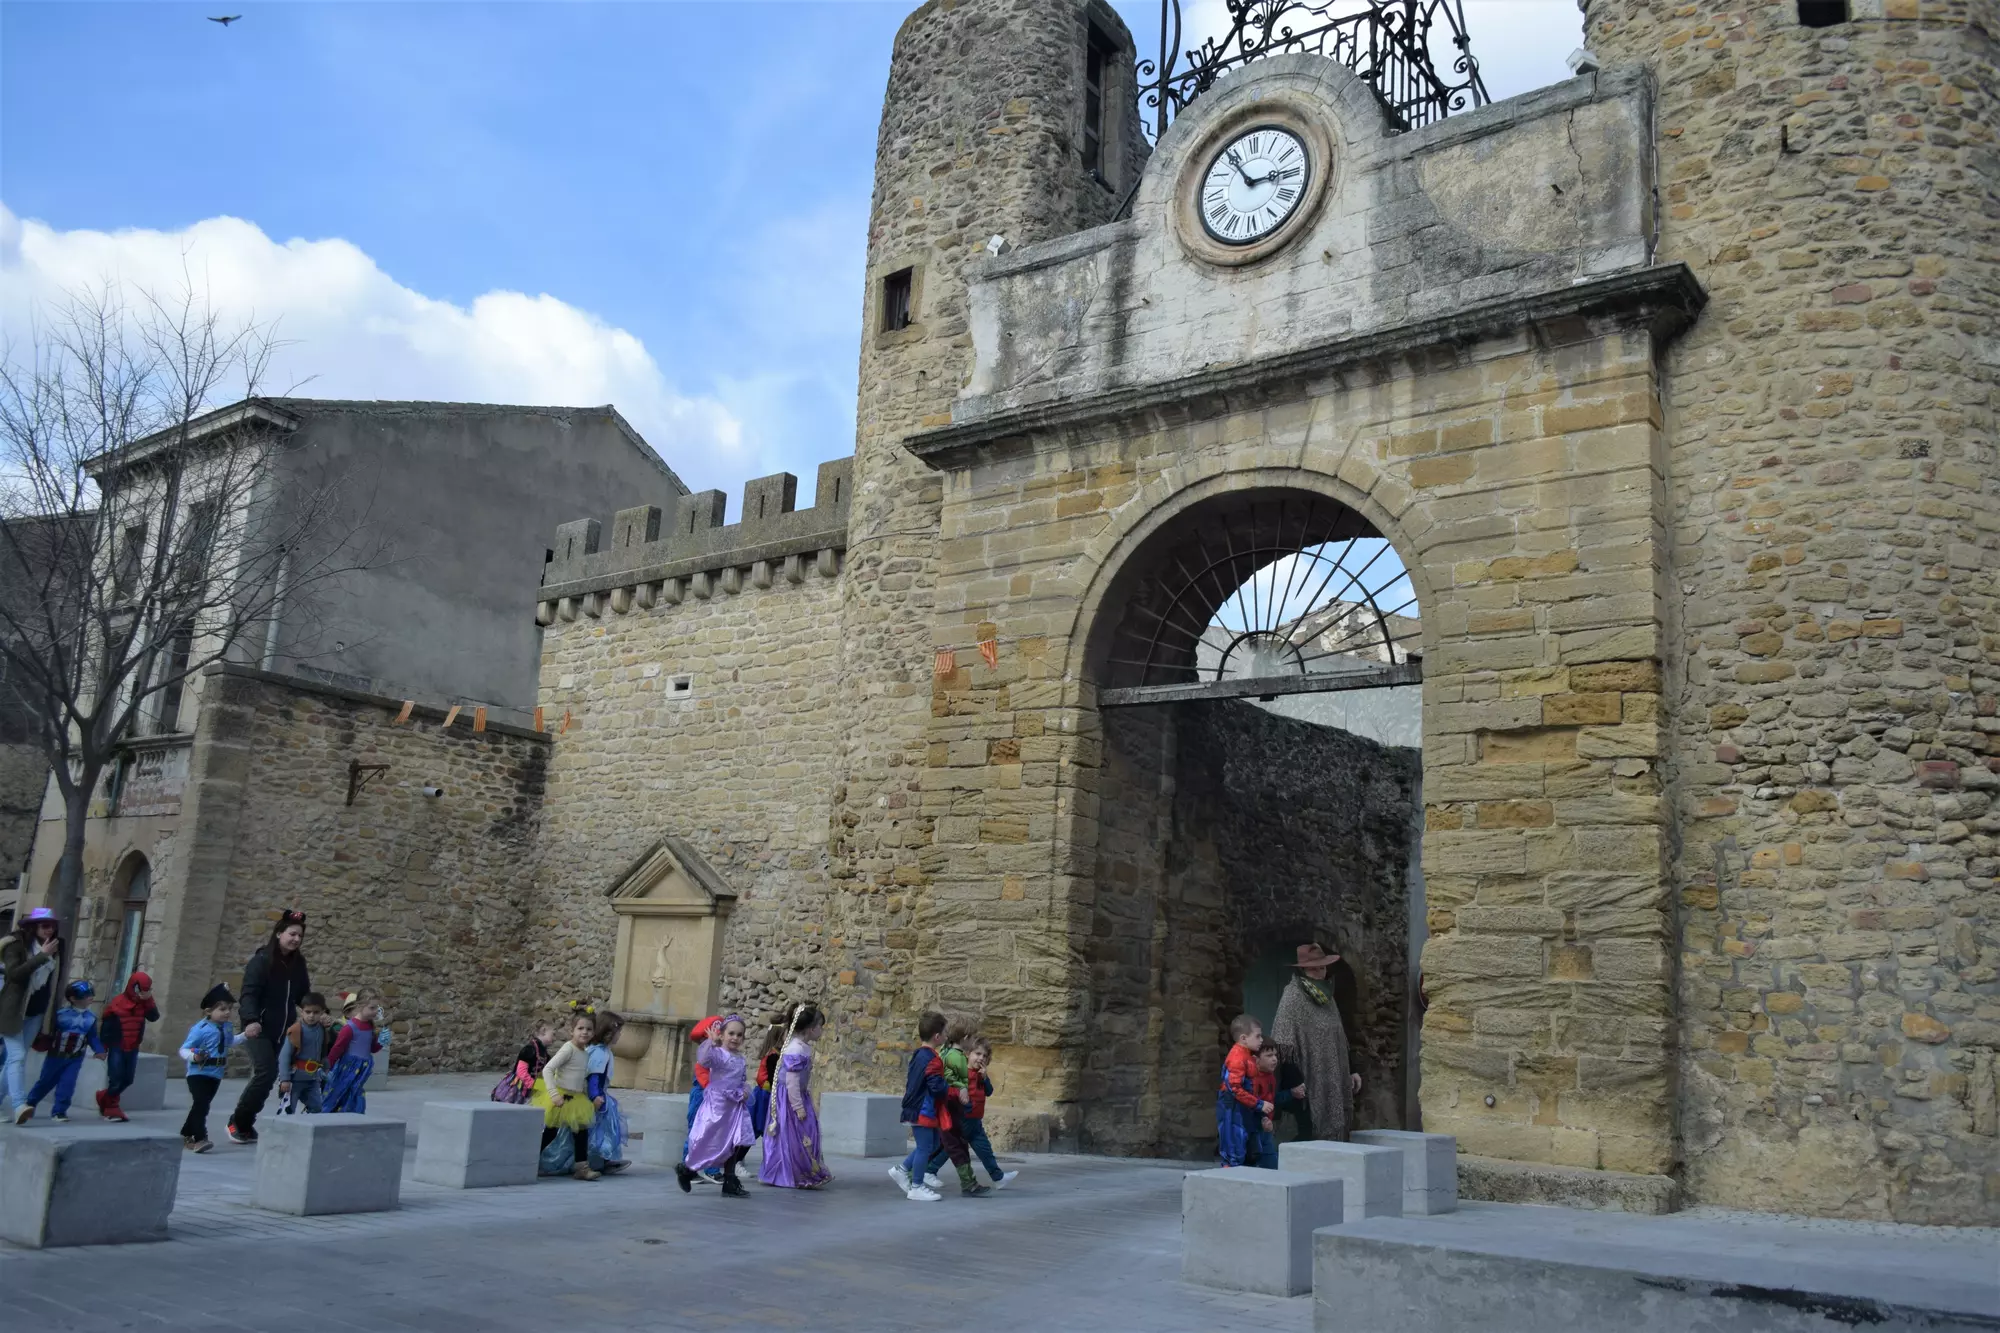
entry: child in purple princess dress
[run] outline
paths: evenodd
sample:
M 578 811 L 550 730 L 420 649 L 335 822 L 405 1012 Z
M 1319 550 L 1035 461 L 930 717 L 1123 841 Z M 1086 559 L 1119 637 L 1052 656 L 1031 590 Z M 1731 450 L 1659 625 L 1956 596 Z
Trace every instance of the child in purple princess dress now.
M 819 1121 L 809 1088 L 814 1043 L 824 1030 L 824 1017 L 814 1004 L 794 1004 L 774 1083 L 758 1179 L 766 1185 L 807 1189 L 816 1188 L 833 1179 L 823 1162 Z
M 719 1166 L 723 1169 L 722 1193 L 724 1197 L 748 1197 L 736 1171 L 755 1140 L 750 1120 L 747 1068 L 741 1052 L 747 1028 L 741 1016 L 731 1015 L 725 1019 L 717 1036 L 702 1047 L 696 1061 L 709 1072 L 708 1086 L 688 1136 L 685 1158 L 674 1167 L 680 1188 L 688 1194 L 699 1171 Z

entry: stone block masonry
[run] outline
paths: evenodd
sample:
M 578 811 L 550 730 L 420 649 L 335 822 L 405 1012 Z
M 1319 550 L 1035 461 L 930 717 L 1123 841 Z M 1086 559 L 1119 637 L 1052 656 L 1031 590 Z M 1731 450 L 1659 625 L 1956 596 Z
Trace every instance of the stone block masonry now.
M 538 1013 L 609 992 L 616 921 L 605 894 L 638 855 L 669 833 L 693 844 L 738 894 L 725 934 L 722 1004 L 753 1014 L 826 993 L 839 969 L 829 963 L 827 833 L 839 746 L 840 579 L 837 559 L 802 563 L 797 582 L 744 580 L 727 592 L 718 580 L 707 597 L 635 599 L 568 620 L 556 615 L 545 632 L 540 702 L 554 742 L 537 882 L 525 909 L 535 968 L 525 979 L 524 1004 Z M 830 532 L 821 538 L 836 557 L 842 538 Z
M 519 978 L 529 957 L 527 931 L 535 837 L 549 750 L 548 737 L 493 721 L 477 733 L 467 712 L 446 728 L 443 710 L 424 706 L 398 724 L 401 702 L 233 667 L 209 676 L 188 782 L 191 794 L 180 835 L 189 846 L 153 890 L 160 945 L 152 967 L 164 1020 L 148 1032 L 155 1049 L 170 1050 L 194 1019 L 199 996 L 218 979 L 238 988 L 244 962 L 267 937 L 276 912 L 292 906 L 308 914 L 306 951 L 315 987 L 329 996 L 350 988 L 380 998 L 391 1018 L 390 1053 L 404 1071 L 503 1068 L 523 1041 L 527 1014 Z
M 1993 5 L 1975 0 L 1854 0 L 1847 23 L 1808 29 L 1791 3 L 1666 5 L 1589 0 L 1587 43 L 1608 58 L 1649 64 L 1658 84 L 1662 259 L 1694 265 L 1713 296 L 1709 312 L 1663 363 L 1672 556 L 1662 741 L 1675 824 L 1672 887 L 1680 925 L 1678 1093 L 1687 1189 L 1698 1201 L 1918 1222 L 2000 1222 L 2000 805 L 2000 360 L 1992 352 L 2000 305 L 2000 227 Z

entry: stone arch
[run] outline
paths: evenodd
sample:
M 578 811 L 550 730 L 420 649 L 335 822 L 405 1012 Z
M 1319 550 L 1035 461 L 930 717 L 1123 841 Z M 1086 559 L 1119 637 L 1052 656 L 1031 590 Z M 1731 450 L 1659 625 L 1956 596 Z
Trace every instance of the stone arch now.
M 139 970 L 152 888 L 152 866 L 146 856 L 138 850 L 131 850 L 119 861 L 112 877 L 107 900 L 107 914 L 112 924 L 109 986 L 113 990 L 122 989 L 126 980 L 134 970 Z
M 1077 967 L 1087 1039 L 1079 1082 L 1078 1144 L 1087 1151 L 1204 1156 L 1213 1146 L 1214 1071 L 1230 1015 L 1253 1002 L 1245 988 L 1255 961 L 1275 942 L 1360 942 L 1365 1016 L 1369 1088 L 1381 1096 L 1362 1110 L 1362 1124 L 1391 1128 L 1414 1127 L 1411 935 L 1420 775 L 1417 755 L 1237 700 L 1100 709 L 1109 627 L 1120 621 L 1136 582 L 1152 578 L 1164 549 L 1207 515 L 1242 512 L 1243 503 L 1264 497 L 1308 497 L 1356 520 L 1344 535 L 1382 538 L 1396 554 L 1423 610 L 1436 605 L 1418 548 L 1375 492 L 1382 479 L 1361 465 L 1336 473 L 1277 460 L 1266 445 L 1252 466 L 1226 467 L 1218 459 L 1181 465 L 1159 474 L 1081 554 L 1064 666 L 1096 778 L 1067 821 L 1068 864 L 1092 889 L 1071 927 L 1081 938 Z M 1306 778 L 1297 788 L 1266 787 L 1279 801 L 1297 801 L 1303 833 L 1272 852 L 1272 874 L 1245 890 L 1230 875 L 1257 840 L 1229 805 L 1226 772 L 1273 774 L 1287 754 Z M 1345 837 L 1354 855 L 1336 863 L 1330 837 Z M 1373 917 L 1361 905 L 1373 892 L 1384 907 Z M 1301 874 L 1320 878 L 1316 890 L 1301 892 Z M 1434 630 L 1420 617 L 1425 648 Z

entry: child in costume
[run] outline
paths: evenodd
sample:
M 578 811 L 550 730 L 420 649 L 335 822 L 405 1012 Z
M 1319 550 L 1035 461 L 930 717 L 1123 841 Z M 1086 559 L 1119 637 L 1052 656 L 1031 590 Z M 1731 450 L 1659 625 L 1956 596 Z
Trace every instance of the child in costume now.
M 782 1054 L 782 1048 L 789 1037 L 789 1016 L 770 1022 L 767 1028 L 751 1096 L 751 1115 L 753 1132 L 760 1141 L 765 1135 L 773 1083 Z
M 587 1052 L 595 1032 L 595 1016 L 586 1009 L 572 1019 L 569 1038 L 547 1062 L 531 1103 L 544 1108 L 545 1126 L 542 1142 L 544 1149 L 561 1134 L 569 1134 L 573 1145 L 572 1174 L 578 1180 L 598 1180 L 603 1174 L 590 1166 L 588 1135 L 597 1110 L 588 1094 L 589 1060 Z
M 1279 1088 L 1280 1066 L 1278 1049 L 1275 1044 L 1264 1044 L 1257 1052 L 1254 1092 L 1259 1101 L 1276 1108 L 1260 1118 L 1259 1126 L 1246 1152 L 1247 1164 L 1274 1170 L 1278 1168 L 1278 1155 L 1275 1129 L 1276 1117 L 1304 1095 L 1304 1087 Z
M 349 992 L 340 997 L 345 1020 L 328 1053 L 331 1070 L 323 1097 L 323 1108 L 327 1113 L 346 1112 L 366 1114 L 366 1085 L 373 1071 L 375 1055 L 383 1046 L 379 1032 L 385 1018 L 380 1005 L 366 1005 L 358 994 Z
M 701 1047 L 696 1059 L 710 1074 L 699 1115 L 690 1130 L 685 1157 L 674 1169 L 682 1192 L 690 1192 L 698 1170 L 720 1167 L 723 1173 L 722 1192 L 725 1197 L 748 1197 L 736 1171 L 754 1141 L 749 1115 L 746 1065 L 741 1052 L 747 1026 L 741 1016 L 731 1015 L 723 1020 L 719 1033 Z
M 95 1095 L 100 1114 L 108 1120 L 123 1122 L 128 1119 L 119 1103 L 122 1093 L 136 1078 L 138 1048 L 143 1041 L 146 1023 L 160 1020 L 159 1011 L 152 997 L 150 976 L 144 972 L 135 970 L 127 980 L 124 990 L 109 1002 L 100 1021 L 100 1031 L 107 1050 L 106 1088 Z
M 943 1131 L 954 1126 L 953 1111 L 954 1098 L 947 1077 L 945 1065 L 936 1044 L 947 1023 L 942 1014 L 927 1011 L 919 1017 L 920 1046 L 912 1055 L 907 1070 L 901 1120 L 914 1126 L 915 1148 L 905 1160 L 889 1170 L 889 1176 L 911 1201 L 938 1201 L 942 1196 L 925 1184 L 924 1173 L 944 1142 Z M 970 1175 L 969 1158 L 960 1170 L 961 1190 L 970 1197 L 979 1197 L 991 1192 Z M 954 1161 L 965 1151 L 962 1139 L 952 1135 L 957 1145 Z
M 1001 1188 L 1019 1176 L 1019 1171 L 1002 1171 L 982 1122 L 986 1101 L 994 1090 L 987 1072 L 991 1056 L 991 1045 L 984 1037 L 972 1036 L 965 1041 L 964 1050 L 968 1063 L 967 1087 L 969 1100 L 957 1116 L 959 1132 L 970 1155 L 976 1156 L 991 1177 L 993 1190 Z M 934 1173 L 942 1163 L 942 1158 L 934 1158 L 930 1168 Z M 938 1182 L 933 1178 L 925 1182 L 935 1188 Z
M 1225 1060 L 1217 1101 L 1219 1156 L 1223 1167 L 1243 1166 L 1258 1149 L 1257 1140 L 1263 1119 L 1274 1115 L 1275 1105 L 1258 1097 L 1256 1090 L 1257 1054 L 1263 1044 L 1261 1025 L 1247 1013 L 1232 1020 L 1230 1029 L 1233 1043 Z
M 940 1149 L 926 1165 L 924 1184 L 931 1189 L 940 1189 L 942 1182 L 937 1173 L 949 1159 L 961 1176 L 961 1184 L 971 1177 L 971 1158 L 963 1124 L 965 1113 L 970 1105 L 969 1060 L 965 1045 L 974 1031 L 974 1025 L 963 1018 L 950 1021 L 937 1052 L 944 1066 L 947 1084 L 947 1115 L 940 1120 Z
M 242 1035 L 234 1033 L 229 1019 L 236 1001 L 226 985 L 217 984 L 202 998 L 203 1017 L 192 1026 L 178 1053 L 186 1064 L 186 1081 L 192 1103 L 181 1130 L 185 1148 L 196 1153 L 207 1153 L 213 1148 L 206 1129 L 206 1115 L 221 1082 L 229 1051 L 244 1042 Z
M 833 1179 L 823 1162 L 819 1121 L 810 1089 L 814 1044 L 825 1029 L 824 1015 L 813 1004 L 801 1002 L 793 1005 L 776 1064 L 759 1177 L 762 1183 L 776 1187 L 814 1189 Z
M 67 1123 L 68 1111 L 86 1053 L 102 1060 L 107 1053 L 98 1033 L 98 1020 L 86 1005 L 94 990 L 88 981 L 75 980 L 64 989 L 64 1003 L 54 1012 L 52 1035 L 39 1076 L 29 1094 L 16 1123 L 23 1123 L 32 1116 L 41 1099 L 54 1091 L 52 1121 Z
M 492 1101 L 523 1106 L 531 1102 L 543 1069 L 553 1049 L 554 1024 L 545 1019 L 536 1023 L 527 1042 L 517 1055 L 516 1065 L 495 1087 L 491 1095 Z
M 587 1094 L 595 1110 L 589 1137 L 589 1164 L 593 1170 L 608 1174 L 623 1170 L 630 1164 L 623 1156 L 626 1128 L 618 1102 L 609 1090 L 614 1061 L 612 1046 L 625 1022 L 616 1012 L 604 1011 L 596 1016 L 591 1043 L 587 1050 Z
M 285 1031 L 278 1062 L 278 1088 L 281 1099 L 281 1112 L 318 1114 L 322 1111 L 327 1076 L 336 1059 L 332 1052 L 337 1039 L 330 1027 L 326 1001 L 319 992 L 309 991 L 300 997 L 297 1019 Z
M 697 1022 L 690 1031 L 690 1040 L 695 1043 L 695 1064 L 690 1090 L 687 1113 L 687 1128 L 691 1133 L 711 1075 L 709 1069 L 700 1063 L 701 1047 L 718 1036 L 722 1018 L 718 1015 L 711 1015 Z M 711 1170 L 701 1173 L 700 1179 L 712 1183 L 720 1183 L 720 1171 Z

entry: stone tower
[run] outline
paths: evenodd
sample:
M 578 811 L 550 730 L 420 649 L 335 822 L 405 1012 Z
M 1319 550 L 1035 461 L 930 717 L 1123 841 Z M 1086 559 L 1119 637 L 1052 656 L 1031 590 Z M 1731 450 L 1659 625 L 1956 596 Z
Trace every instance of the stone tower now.
M 829 837 L 835 892 L 828 914 L 828 966 L 839 1037 L 857 1074 L 875 1055 L 877 1019 L 949 996 L 892 994 L 910 982 L 918 919 L 942 906 L 925 900 L 929 820 L 919 815 L 925 724 L 933 705 L 933 618 L 952 614 L 933 599 L 939 561 L 941 478 L 902 449 L 905 435 L 946 422 L 972 364 L 963 273 L 997 235 L 1014 247 L 1110 221 L 1131 190 L 1148 152 L 1137 115 L 1132 38 L 1102 0 L 931 0 L 907 18 L 895 40 L 879 135 L 861 339 L 854 486 L 844 593 L 843 688 L 849 722 Z M 950 948 L 950 933 L 930 930 L 931 948 Z
M 2000 609 L 2000 483 L 1993 388 L 2000 375 L 2000 157 L 1995 148 L 1995 7 L 1984 0 L 1587 0 L 1587 44 L 1607 62 L 1643 61 L 1657 78 L 1661 262 L 1686 261 L 1713 296 L 1701 321 L 1667 353 L 1665 475 L 1674 526 L 1668 583 L 1667 762 L 1680 834 L 1674 873 L 1681 915 L 1681 1153 L 1693 1197 L 1743 1207 L 1777 1196 L 1818 1213 L 1956 1223 L 2000 1220 L 1996 863 L 2000 816 Z

